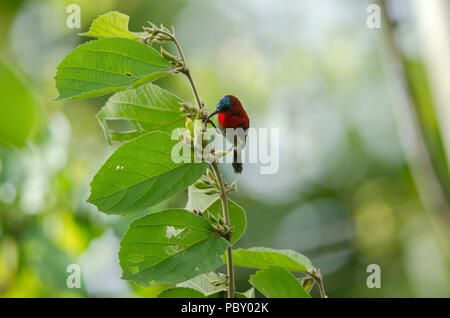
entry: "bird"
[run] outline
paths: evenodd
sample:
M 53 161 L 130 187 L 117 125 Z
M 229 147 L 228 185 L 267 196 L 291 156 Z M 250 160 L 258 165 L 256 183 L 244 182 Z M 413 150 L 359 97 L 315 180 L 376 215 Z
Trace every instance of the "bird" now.
M 230 128 L 237 129 L 242 127 L 244 134 L 241 139 L 238 133 L 232 137 L 234 140 L 229 140 L 233 145 L 233 169 L 235 173 L 240 174 L 243 169 L 242 163 L 240 159 L 240 154 L 245 145 L 247 132 L 250 125 L 248 116 L 244 108 L 238 98 L 232 95 L 226 95 L 219 100 L 216 110 L 211 113 L 208 117 L 209 122 L 212 116 L 218 115 L 219 128 L 222 134 L 227 137 L 225 129 Z

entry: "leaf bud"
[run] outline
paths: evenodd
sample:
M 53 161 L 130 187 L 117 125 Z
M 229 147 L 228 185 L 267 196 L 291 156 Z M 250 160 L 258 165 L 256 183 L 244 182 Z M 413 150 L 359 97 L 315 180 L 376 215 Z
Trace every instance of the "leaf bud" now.
M 314 284 L 314 279 L 311 277 L 306 277 L 302 279 L 301 283 L 303 288 L 308 292 L 311 290 Z
M 216 180 L 214 175 L 208 167 L 206 170 L 206 175 L 214 182 L 216 182 Z
M 207 218 L 213 223 L 217 223 L 218 221 L 218 219 L 212 214 L 208 211 L 207 214 Z
M 194 123 L 192 119 L 190 118 L 186 118 L 186 120 L 185 125 L 191 136 L 194 136 Z
M 194 183 L 194 186 L 199 189 L 208 189 L 213 187 L 213 185 L 209 184 L 203 180 L 199 180 Z
M 160 48 L 161 54 L 164 58 L 170 62 L 174 62 L 175 64 L 179 62 L 179 59 L 175 56 L 171 54 L 162 47 Z

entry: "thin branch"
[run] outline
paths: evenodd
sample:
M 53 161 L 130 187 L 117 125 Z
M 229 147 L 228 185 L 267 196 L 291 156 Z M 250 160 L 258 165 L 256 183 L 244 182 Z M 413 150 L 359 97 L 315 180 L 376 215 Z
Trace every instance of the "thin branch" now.
M 222 209 L 226 225 L 230 228 L 230 220 L 228 206 L 228 202 L 226 190 L 220 173 L 216 162 L 211 163 L 217 182 L 219 186 L 221 203 L 222 205 Z M 235 285 L 234 280 L 234 269 L 232 255 L 232 248 L 231 235 L 228 239 L 230 245 L 227 249 L 227 261 L 228 283 L 228 298 L 234 298 Z
M 198 106 L 201 111 L 205 111 L 197 90 L 196 86 L 186 62 L 183 52 L 179 43 L 175 36 L 169 32 L 162 30 L 160 32 L 170 37 L 175 45 L 178 51 L 183 64 L 183 68 L 180 72 L 186 75 L 188 79 L 194 95 Z M 228 206 L 228 201 L 227 194 L 223 180 L 218 169 L 217 162 L 214 162 L 211 164 L 219 187 L 223 214 L 225 221 L 226 225 L 231 228 L 230 224 L 230 220 Z M 230 245 L 227 249 L 227 264 L 228 282 L 227 286 L 228 290 L 228 298 L 234 298 L 235 287 L 234 276 L 234 269 L 232 255 L 232 251 L 231 234 L 228 240 Z
M 175 45 L 178 51 L 184 67 L 181 71 L 184 75 L 185 74 L 189 81 L 199 109 L 203 110 L 203 106 L 194 81 L 191 74 L 189 67 L 187 65 L 181 46 L 175 36 L 169 32 L 168 32 L 161 30 L 160 32 L 170 37 L 172 41 Z

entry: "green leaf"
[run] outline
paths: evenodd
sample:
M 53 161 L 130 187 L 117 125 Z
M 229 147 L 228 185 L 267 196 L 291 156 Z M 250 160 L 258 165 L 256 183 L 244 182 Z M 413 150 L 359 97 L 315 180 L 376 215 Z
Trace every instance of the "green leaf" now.
M 234 228 L 234 232 L 232 236 L 232 242 L 233 244 L 238 241 L 245 231 L 246 227 L 246 216 L 244 210 L 238 205 L 232 201 L 228 199 L 228 207 L 230 218 L 230 225 Z M 216 199 L 211 205 L 201 212 L 206 216 L 207 212 L 208 212 L 217 217 L 220 215 L 223 215 L 221 203 L 220 199 Z
M 289 272 L 285 268 L 271 266 L 266 269 L 258 271 L 254 275 L 250 276 L 250 283 L 264 295 L 269 298 L 310 298 L 310 295 L 305 291 L 296 277 Z
M 121 242 L 121 247 L 119 253 L 120 264 L 123 271 L 122 279 L 132 280 L 144 286 L 154 283 L 165 283 L 174 284 L 182 282 L 201 274 L 207 273 L 214 270 L 223 264 L 222 255 L 230 243 L 217 235 L 211 225 L 202 217 L 183 209 L 170 209 L 150 214 L 133 222 Z
M 234 297 L 235 298 L 255 298 L 255 290 L 253 287 L 251 288 L 245 292 L 241 293 L 242 292 L 236 292 L 235 290 Z M 206 298 L 227 298 L 228 296 L 228 291 L 225 289 L 213 294 L 210 295 Z
M 135 83 L 144 84 L 167 74 L 170 65 L 156 50 L 138 41 L 124 38 L 104 38 L 83 44 L 71 51 L 57 67 L 56 84 L 59 94 L 56 100 L 72 99 L 93 97 L 126 89 Z
M 188 189 L 188 201 L 186 207 L 186 209 L 191 210 L 196 209 L 202 211 L 204 210 L 220 197 L 219 194 L 212 194 L 210 195 L 206 194 L 207 190 L 199 189 L 192 185 Z
M 95 204 L 99 210 L 109 214 L 127 214 L 147 208 L 177 193 L 196 181 L 204 172 L 206 168 L 206 163 L 175 163 L 171 157 L 172 148 L 178 141 L 172 140 L 167 133 L 157 131 L 142 135 L 119 147 L 107 160 L 91 181 L 91 194 L 87 202 Z
M 219 281 L 220 278 L 218 274 L 214 272 L 209 273 L 200 275 L 187 281 L 177 284 L 177 287 L 183 287 L 195 289 L 208 298 L 227 298 L 227 289 L 222 285 L 217 286 L 212 283 Z M 235 292 L 235 298 L 255 298 L 255 293 L 254 288 L 250 288 L 250 289 L 243 293 Z
M 235 292 L 235 298 L 255 298 L 255 289 L 252 287 L 245 292 L 239 293 L 241 292 Z
M 140 39 L 140 37 L 133 33 L 129 32 L 128 28 L 129 20 L 129 16 L 125 14 L 116 11 L 112 11 L 107 13 L 103 15 L 99 15 L 97 19 L 94 20 L 88 32 L 78 34 L 82 36 L 87 36 L 100 38 L 113 37 L 119 37 L 133 39 Z
M 204 295 L 208 297 L 219 293 L 227 289 L 221 285 L 217 286 L 213 285 L 212 283 L 219 280 L 219 275 L 213 271 L 209 273 L 200 275 L 193 278 L 187 281 L 177 284 L 178 287 L 185 287 L 194 289 L 198 291 Z
M 34 129 L 36 122 L 37 109 L 35 97 L 20 72 L 0 59 L 0 144 L 7 145 L 24 146 L 27 138 L 31 135 Z
M 310 260 L 301 254 L 291 250 L 280 250 L 262 247 L 256 247 L 248 249 L 238 249 L 233 251 L 233 259 L 234 265 L 251 268 L 266 268 L 270 266 L 279 266 L 289 271 L 298 272 L 311 272 L 313 268 Z
M 225 289 L 223 290 L 222 290 L 214 294 L 209 295 L 207 298 L 226 298 L 228 297 L 228 293 L 226 289 Z M 235 295 L 236 298 L 240 298 L 241 297 L 236 297 L 236 292 Z
M 185 118 L 180 110 L 180 103 L 182 100 L 165 90 L 155 85 L 149 83 L 135 89 L 131 89 L 116 93 L 108 99 L 105 105 L 100 111 L 97 116 L 105 131 L 105 134 L 108 140 L 123 141 L 151 131 L 160 130 L 170 133 L 176 128 L 184 126 Z M 114 131 L 108 124 L 110 121 L 126 120 L 134 126 L 134 130 L 120 131 Z
M 175 287 L 166 290 L 159 294 L 157 298 L 207 298 L 202 293 L 196 290 L 191 288 L 181 287 Z

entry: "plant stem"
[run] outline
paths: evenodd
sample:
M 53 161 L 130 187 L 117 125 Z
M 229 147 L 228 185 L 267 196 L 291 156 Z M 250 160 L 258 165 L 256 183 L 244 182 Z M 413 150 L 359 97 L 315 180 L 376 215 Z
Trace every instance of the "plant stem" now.
M 230 220 L 229 215 L 227 194 L 225 188 L 224 184 L 217 165 L 217 162 L 212 162 L 212 167 L 219 186 L 221 203 L 222 203 L 222 208 L 225 221 L 227 226 L 230 227 Z M 230 245 L 227 249 L 227 262 L 228 284 L 228 298 L 234 298 L 235 285 L 234 280 L 234 270 L 232 254 L 232 248 L 231 235 L 228 239 Z
M 318 280 L 317 279 L 319 285 L 320 293 L 322 298 L 328 298 L 325 292 L 323 281 L 323 279 L 321 275 L 319 275 Z
M 180 71 L 185 74 L 188 79 L 194 95 L 198 106 L 200 110 L 204 111 L 202 102 L 200 98 L 195 84 L 191 74 L 186 62 L 185 58 L 180 45 L 176 38 L 173 34 L 163 31 L 159 31 L 170 37 L 175 45 L 178 51 L 183 64 L 183 70 Z M 227 194 L 224 183 L 218 168 L 217 162 L 213 162 L 212 165 L 217 182 L 219 186 L 223 215 L 225 220 L 226 225 L 230 228 L 230 219 L 229 215 Z M 227 249 L 227 262 L 228 284 L 228 298 L 234 298 L 235 287 L 234 278 L 234 269 L 232 255 L 232 248 L 231 235 L 228 239 L 230 245 Z
M 319 270 L 314 269 L 313 272 L 308 272 L 308 273 L 318 284 L 320 292 L 322 298 L 328 298 L 328 296 L 326 295 L 322 276 Z
M 174 35 L 168 32 L 162 31 L 159 32 L 163 33 L 171 38 L 173 43 L 174 43 L 178 51 L 183 64 L 183 69 L 181 72 L 186 75 L 188 79 L 194 95 L 198 106 L 201 110 L 203 109 L 203 105 L 200 98 L 195 84 L 193 79 L 189 68 L 187 65 L 181 46 L 178 41 Z

